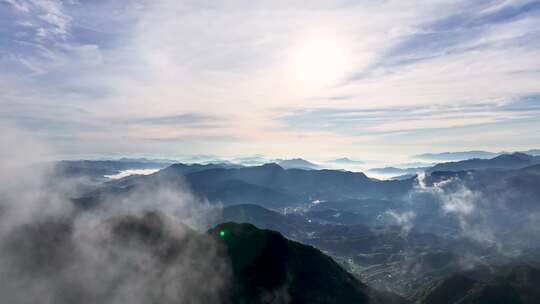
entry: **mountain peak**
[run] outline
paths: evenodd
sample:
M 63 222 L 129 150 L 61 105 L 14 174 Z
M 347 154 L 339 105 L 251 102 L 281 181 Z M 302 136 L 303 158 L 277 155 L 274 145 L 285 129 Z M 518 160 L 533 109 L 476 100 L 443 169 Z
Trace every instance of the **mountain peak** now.
M 277 163 L 282 167 L 285 169 L 316 169 L 320 168 L 320 166 L 314 163 L 313 163 L 301 158 L 295 158 L 291 159 L 279 160 Z
M 528 154 L 520 152 L 515 152 L 513 153 L 507 154 L 503 154 L 494 158 L 495 159 L 500 159 L 498 160 L 505 159 L 516 159 L 528 161 L 535 157 Z
M 360 164 L 364 163 L 363 161 L 355 160 L 353 160 L 347 157 L 341 157 L 343 158 L 338 158 L 330 162 L 338 163 L 349 164 Z
M 278 164 L 276 163 L 266 163 L 258 167 L 268 169 L 280 170 L 283 170 L 284 168 Z
M 262 230 L 250 224 L 239 224 L 230 222 L 219 225 L 207 232 L 211 235 L 222 240 L 226 246 L 228 254 L 231 259 L 233 275 L 235 279 L 232 291 L 234 301 L 239 303 L 245 299 L 252 303 L 279 303 L 283 300 L 294 303 L 379 303 L 380 295 L 363 284 L 346 271 L 329 257 L 313 247 L 301 244 L 287 239 L 277 232 L 269 230 Z

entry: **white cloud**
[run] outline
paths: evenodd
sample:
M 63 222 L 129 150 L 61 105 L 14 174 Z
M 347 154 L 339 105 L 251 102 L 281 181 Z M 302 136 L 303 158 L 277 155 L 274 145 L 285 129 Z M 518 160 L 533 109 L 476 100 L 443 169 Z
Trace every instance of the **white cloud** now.
M 416 214 L 412 211 L 408 211 L 400 213 L 393 210 L 390 210 L 385 213 L 388 215 L 394 220 L 397 225 L 401 227 L 403 235 L 404 234 L 408 234 L 410 231 L 414 226 L 414 219 L 416 218 Z
M 15 8 L 29 15 L 29 20 L 18 20 L 34 27 L 44 35 L 56 38 L 54 42 L 40 41 L 34 52 L 16 53 L 15 58 L 35 76 L 55 75 L 49 83 L 41 83 L 42 79 L 20 81 L 25 75 L 12 71 L 16 84 L 11 91 L 32 87 L 42 93 L 27 98 L 54 107 L 60 104 L 74 104 L 86 110 L 85 118 L 96 124 L 111 125 L 124 120 L 191 113 L 202 113 L 227 119 L 227 125 L 197 130 L 180 126 L 117 126 L 106 133 L 80 133 L 80 138 L 98 138 L 103 141 L 124 138 L 126 147 L 138 139 L 137 146 L 141 149 L 141 141 L 148 138 L 232 138 L 237 139 L 223 150 L 250 149 L 252 153 L 309 146 L 311 151 L 319 150 L 331 138 L 332 142 L 363 142 L 373 140 L 372 147 L 383 145 L 382 138 L 368 134 L 497 123 L 511 119 L 524 119 L 526 115 L 494 110 L 467 115 L 468 105 L 482 103 L 488 108 L 515 102 L 519 97 L 540 92 L 539 69 L 540 47 L 533 43 L 518 43 L 515 39 L 535 33 L 539 19 L 529 16 L 495 24 L 485 24 L 474 30 L 477 40 L 460 36 L 446 48 L 433 49 L 419 41 L 415 49 L 398 52 L 403 44 L 422 35 L 445 31 L 431 29 L 430 24 L 477 10 L 471 17 L 487 15 L 510 4 L 474 5 L 467 1 L 391 1 L 367 3 L 295 2 L 249 2 L 239 1 L 205 4 L 189 1 L 132 1 L 124 7 L 111 3 L 81 3 L 70 5 L 57 1 L 36 0 L 27 2 L 9 0 Z M 429 114 L 434 117 L 397 115 L 368 126 L 358 125 L 366 132 L 357 135 L 341 130 L 326 130 L 322 121 L 320 130 L 300 130 L 279 121 L 285 112 L 294 109 L 427 107 L 434 105 L 443 111 L 446 107 L 460 107 L 464 117 Z M 317 68 L 317 53 L 308 62 L 308 74 L 331 72 L 334 76 L 309 78 L 316 81 L 298 79 L 294 62 L 305 45 L 316 45 L 322 41 L 339 45 L 337 54 L 343 54 L 341 68 L 334 70 L 323 64 Z M 388 62 L 418 58 L 431 55 L 421 60 L 398 64 Z M 83 34 L 71 32 L 73 28 L 84 29 Z M 295 146 L 299 137 L 304 139 L 301 145 Z M 357 74 L 356 80 L 346 81 Z M 335 96 L 349 96 L 339 100 Z
M 482 243 L 495 244 L 497 240 L 494 233 L 495 227 L 489 221 L 489 210 L 490 206 L 484 203 L 485 198 L 483 194 L 467 187 L 461 179 L 451 177 L 429 184 L 427 184 L 425 172 L 417 175 L 417 185 L 410 194 L 409 198 L 412 205 L 420 203 L 418 194 L 426 194 L 430 195 L 428 201 L 439 205 L 442 214 L 452 216 L 456 218 L 459 224 L 459 233 L 463 236 Z
M 5 2 L 11 5 L 14 9 L 27 15 L 26 18 L 31 18 L 35 19 L 31 21 L 27 20 L 20 21 L 19 24 L 29 27 L 35 27 L 38 38 L 53 38 L 57 36 L 62 38 L 66 38 L 72 18 L 64 12 L 64 6 L 62 1 L 58 0 L 23 0 L 19 1 L 15 0 L 5 0 Z

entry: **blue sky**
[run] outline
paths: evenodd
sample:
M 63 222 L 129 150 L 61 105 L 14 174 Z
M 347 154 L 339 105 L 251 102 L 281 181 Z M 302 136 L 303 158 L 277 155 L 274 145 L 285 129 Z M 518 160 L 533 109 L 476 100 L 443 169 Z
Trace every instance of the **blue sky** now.
M 118 153 L 171 154 L 212 154 L 230 156 L 261 154 L 273 157 L 303 156 L 316 159 L 346 156 L 360 159 L 389 158 L 426 152 L 471 150 L 523 150 L 540 146 L 540 1 L 503 0 L 461 1 L 213 1 L 134 0 L 114 1 L 0 0 L 0 127 L 6 132 L 16 128 L 48 142 L 61 155 L 78 155 Z

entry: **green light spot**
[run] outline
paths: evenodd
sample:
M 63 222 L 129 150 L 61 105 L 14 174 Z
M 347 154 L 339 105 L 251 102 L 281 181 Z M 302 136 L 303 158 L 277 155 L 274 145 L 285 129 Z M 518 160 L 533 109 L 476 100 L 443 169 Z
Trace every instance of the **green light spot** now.
M 220 237 L 224 237 L 226 233 L 225 232 L 224 230 L 220 230 L 219 235 Z

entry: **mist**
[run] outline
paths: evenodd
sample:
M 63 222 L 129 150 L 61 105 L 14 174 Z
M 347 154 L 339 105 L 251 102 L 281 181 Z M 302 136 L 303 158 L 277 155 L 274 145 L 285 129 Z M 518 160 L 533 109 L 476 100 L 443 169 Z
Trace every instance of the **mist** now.
M 113 179 L 119 179 L 127 176 L 134 175 L 146 175 L 154 173 L 160 170 L 158 169 L 127 169 L 129 170 L 124 170 L 119 172 L 119 173 L 112 175 L 107 175 L 103 176 L 106 178 Z
M 465 238 L 492 249 L 501 254 L 513 256 L 519 253 L 522 249 L 533 248 L 539 244 L 539 238 L 532 235 L 532 231 L 538 231 L 537 221 L 540 211 L 537 205 L 538 197 L 534 190 L 522 182 L 511 186 L 512 181 L 516 178 L 511 172 L 508 176 L 501 175 L 496 179 L 488 172 L 468 172 L 460 175 L 440 176 L 429 176 L 425 174 L 418 174 L 414 186 L 404 199 L 403 211 L 389 211 L 390 215 L 395 218 L 395 223 L 401 226 L 404 231 L 418 230 L 446 236 Z
M 203 231 L 220 211 L 219 205 L 212 205 L 196 197 L 182 184 L 159 183 L 137 187 L 124 196 L 106 199 L 96 209 L 83 211 L 72 200 L 80 195 L 76 189 L 84 189 L 85 178 L 65 178 L 56 174 L 53 166 L 42 163 L 54 149 L 20 130 L 6 128 L 1 143 L 0 168 L 3 173 L 0 182 L 0 293 L 3 302 L 14 303 L 223 303 L 230 280 L 229 262 L 220 245 Z

